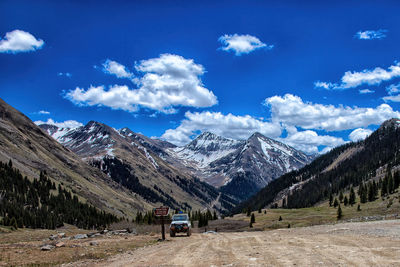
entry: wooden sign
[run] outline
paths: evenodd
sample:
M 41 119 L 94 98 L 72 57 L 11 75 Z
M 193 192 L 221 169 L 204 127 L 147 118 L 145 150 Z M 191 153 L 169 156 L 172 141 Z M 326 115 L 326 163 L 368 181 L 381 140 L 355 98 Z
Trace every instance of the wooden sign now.
M 154 212 L 155 216 L 167 216 L 169 212 L 169 207 L 161 207 L 159 208 L 155 208 Z
M 161 217 L 156 219 L 157 222 L 158 220 L 161 225 L 162 240 L 165 240 L 165 231 L 164 224 L 168 222 L 165 221 L 168 220 L 165 216 L 167 216 L 169 212 L 169 207 L 161 207 L 159 208 L 155 208 L 154 211 L 155 216 Z

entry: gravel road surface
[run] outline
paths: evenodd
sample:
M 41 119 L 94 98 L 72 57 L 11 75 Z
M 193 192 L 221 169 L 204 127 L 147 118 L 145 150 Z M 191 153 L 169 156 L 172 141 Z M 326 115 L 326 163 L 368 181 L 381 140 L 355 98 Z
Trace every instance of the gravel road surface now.
M 142 248 L 112 257 L 104 261 L 96 262 L 83 262 L 82 265 L 90 266 L 400 266 L 400 220 L 346 223 L 331 225 L 324 225 L 309 227 L 259 232 L 246 232 L 194 234 L 190 237 L 185 236 L 168 239 L 155 245 Z

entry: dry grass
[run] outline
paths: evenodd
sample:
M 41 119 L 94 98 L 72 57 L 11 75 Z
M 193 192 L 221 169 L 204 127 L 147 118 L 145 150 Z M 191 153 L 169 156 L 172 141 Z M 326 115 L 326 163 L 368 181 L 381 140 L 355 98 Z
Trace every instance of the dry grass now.
M 49 236 L 58 232 L 64 232 L 68 236 L 72 236 L 79 233 L 86 233 L 90 231 L 82 230 L 69 226 L 62 229 L 54 230 L 43 230 L 21 229 L 7 233 L 0 233 L 0 266 L 51 266 L 88 259 L 102 259 L 120 253 L 136 249 L 136 248 L 155 243 L 158 237 L 149 235 L 113 235 L 111 236 L 103 235 L 99 237 L 79 240 L 61 240 L 65 243 L 65 247 L 57 248 L 50 251 L 41 251 L 40 247 L 45 244 L 55 244 L 55 241 L 48 240 Z M 90 245 L 90 241 L 96 241 L 97 245 Z
M 253 225 L 253 230 L 268 230 L 280 228 L 287 228 L 289 223 L 291 227 L 300 227 L 324 224 L 331 224 L 337 222 L 337 208 L 329 207 L 328 201 L 325 201 L 314 207 L 298 209 L 272 209 L 262 210 L 262 213 L 254 212 L 256 221 Z M 398 214 L 400 215 L 399 193 L 396 193 L 384 198 L 385 199 L 380 198 L 372 202 L 361 204 L 361 211 L 357 211 L 357 206 L 359 203 L 359 199 L 357 199 L 358 204 L 345 206 L 341 204 L 343 215 L 341 221 L 358 220 L 362 220 L 366 217 L 371 216 L 386 216 L 387 219 L 393 219 Z M 237 214 L 232 219 L 250 222 L 250 217 L 248 217 L 244 214 Z M 280 216 L 282 217 L 282 221 L 278 221 Z M 267 214 L 263 214 L 265 210 Z

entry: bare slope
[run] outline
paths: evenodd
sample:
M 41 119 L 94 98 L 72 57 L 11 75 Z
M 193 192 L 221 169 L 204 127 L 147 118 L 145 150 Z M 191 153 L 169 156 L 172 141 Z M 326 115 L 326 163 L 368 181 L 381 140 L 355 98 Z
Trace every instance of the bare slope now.
M 117 130 L 99 122 L 91 121 L 86 125 L 75 129 L 55 129 L 54 126 L 46 125 L 40 126 L 65 146 L 80 156 L 85 161 L 101 170 L 115 181 L 143 198 L 154 206 L 166 205 L 172 208 L 189 209 L 215 208 L 222 211 L 232 207 L 233 201 L 223 197 L 218 199 L 219 193 L 215 188 L 188 175 L 183 174 L 163 160 L 164 153 L 164 147 L 171 147 L 169 143 L 151 139 L 135 133 L 127 128 Z
M 15 166 L 23 173 L 31 177 L 37 177 L 40 171 L 43 170 L 47 172 L 49 177 L 62 184 L 76 194 L 98 208 L 111 212 L 119 216 L 132 216 L 135 210 L 148 209 L 152 207 L 142 198 L 133 194 L 115 182 L 109 177 L 99 170 L 90 166 L 84 162 L 75 154 L 67 148 L 64 147 L 45 133 L 28 118 L 24 115 L 0 99 L 0 160 L 5 161 L 12 160 Z

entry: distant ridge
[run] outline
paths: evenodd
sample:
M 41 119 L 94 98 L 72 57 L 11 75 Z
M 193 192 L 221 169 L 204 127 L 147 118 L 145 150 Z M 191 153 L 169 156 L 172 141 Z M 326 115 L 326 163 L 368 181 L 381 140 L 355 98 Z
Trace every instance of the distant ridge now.
M 397 155 L 400 150 L 400 119 L 394 118 L 383 122 L 379 128 L 364 140 L 354 143 L 350 143 L 334 148 L 329 152 L 316 158 L 313 162 L 300 169 L 281 176 L 269 184 L 248 200 L 243 202 L 233 209 L 232 213 L 238 213 L 245 209 L 249 208 L 255 210 L 274 204 L 281 206 L 284 200 L 285 206 L 289 208 L 296 208 L 309 207 L 314 205 L 320 201 L 326 200 L 330 194 L 337 194 L 342 190 L 348 190 L 350 186 L 356 187 L 360 184 L 371 180 L 372 179 L 377 180 L 385 175 L 387 171 L 400 170 L 400 157 Z

